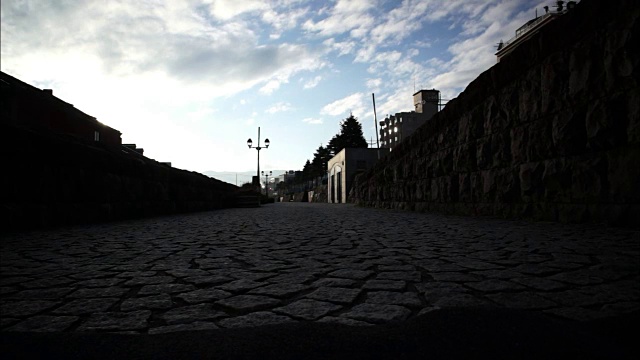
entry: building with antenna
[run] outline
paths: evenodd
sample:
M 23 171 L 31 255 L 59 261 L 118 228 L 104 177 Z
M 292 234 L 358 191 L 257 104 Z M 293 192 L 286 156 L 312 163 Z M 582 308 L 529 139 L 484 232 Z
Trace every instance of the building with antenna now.
M 410 112 L 401 112 L 388 116 L 383 120 L 379 122 L 380 128 L 380 141 L 381 147 L 391 149 L 413 133 L 416 130 L 438 112 L 440 103 L 440 90 L 432 89 L 430 90 L 421 90 L 415 93 L 413 96 L 415 110 Z
M 545 14 L 539 17 L 536 8 L 536 16 L 534 19 L 530 20 L 515 31 L 515 36 L 506 42 L 500 41 L 497 46 L 497 50 L 496 54 L 498 63 L 499 61 L 510 53 L 521 44 L 530 38 L 535 34 L 543 27 L 560 16 L 573 9 L 577 3 L 576 1 L 567 1 L 565 6 L 565 1 L 557 1 L 555 7 L 557 11 L 550 11 L 549 6 L 544 6 Z

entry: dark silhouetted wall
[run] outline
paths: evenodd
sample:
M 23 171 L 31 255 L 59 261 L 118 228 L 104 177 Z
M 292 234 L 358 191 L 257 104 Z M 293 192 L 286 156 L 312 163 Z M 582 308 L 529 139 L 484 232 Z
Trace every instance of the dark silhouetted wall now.
M 500 62 L 479 76 L 455 99 L 369 171 L 359 178 L 350 199 L 362 205 L 470 215 L 474 214 L 573 222 L 600 222 L 636 226 L 640 223 L 640 101 L 639 80 L 640 45 L 639 4 L 630 0 L 613 3 L 599 0 L 584 0 L 572 11 L 546 26 L 540 33 L 521 45 Z

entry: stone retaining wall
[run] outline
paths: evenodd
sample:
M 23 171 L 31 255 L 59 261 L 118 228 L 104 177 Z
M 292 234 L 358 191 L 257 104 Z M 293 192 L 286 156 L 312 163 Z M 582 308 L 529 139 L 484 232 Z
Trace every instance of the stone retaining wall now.
M 120 148 L 112 149 L 98 143 L 89 143 L 70 136 L 41 133 L 4 124 L 0 128 L 2 135 L 3 173 L 0 183 L 1 192 L 0 211 L 4 230 L 32 229 L 37 227 L 107 221 L 139 217 L 216 209 L 233 205 L 233 196 L 237 187 L 201 174 L 173 168 L 134 153 L 124 154 Z
M 572 222 L 604 222 L 637 226 L 640 222 L 640 111 L 639 70 L 640 55 L 639 4 L 630 0 L 618 1 L 614 7 L 609 1 L 583 0 L 574 10 L 546 26 L 541 32 L 476 79 L 455 99 L 372 169 L 358 178 L 351 194 L 351 201 L 368 206 L 473 215 L 484 215 Z

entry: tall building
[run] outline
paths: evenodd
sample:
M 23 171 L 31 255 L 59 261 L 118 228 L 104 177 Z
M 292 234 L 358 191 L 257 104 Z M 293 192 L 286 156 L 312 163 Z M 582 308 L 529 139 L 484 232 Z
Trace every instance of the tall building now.
M 391 115 L 380 121 L 380 135 L 381 147 L 392 149 L 405 138 L 409 136 L 419 127 L 432 117 L 438 110 L 440 99 L 440 94 L 439 90 L 432 89 L 430 90 L 421 90 L 415 93 L 413 96 L 415 110 L 410 112 L 402 112 Z

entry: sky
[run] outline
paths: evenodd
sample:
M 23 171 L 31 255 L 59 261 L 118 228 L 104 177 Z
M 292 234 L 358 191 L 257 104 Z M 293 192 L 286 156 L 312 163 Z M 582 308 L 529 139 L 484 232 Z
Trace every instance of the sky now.
M 515 36 L 515 30 L 552 2 L 528 0 L 356 0 L 316 1 L 290 0 L 177 0 L 101 1 L 79 0 L 2 0 L 1 5 L 1 70 L 38 88 L 51 88 L 54 95 L 120 132 L 124 143 L 134 143 L 145 150 L 145 156 L 190 171 L 238 172 L 256 170 L 257 153 L 245 144 L 250 137 L 257 146 L 258 126 L 261 130 L 261 143 L 268 137 L 271 147 L 260 151 L 260 170 L 281 169 L 299 170 L 320 145 L 325 145 L 340 130 L 339 122 L 352 114 L 360 120 L 366 140 L 376 139 L 371 93 L 375 93 L 377 116 L 380 121 L 388 114 L 413 110 L 412 94 L 419 89 L 439 89 L 443 99 L 456 98 L 473 79 L 496 63 L 495 44 Z

